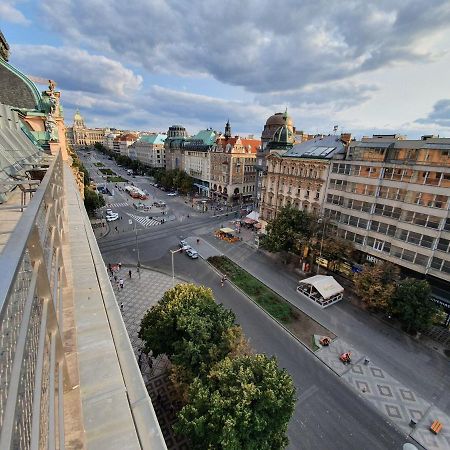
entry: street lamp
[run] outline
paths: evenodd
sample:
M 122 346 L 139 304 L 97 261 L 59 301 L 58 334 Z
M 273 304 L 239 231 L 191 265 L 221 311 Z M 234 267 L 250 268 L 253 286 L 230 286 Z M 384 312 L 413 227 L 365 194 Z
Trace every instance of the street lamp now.
M 323 222 L 323 227 L 321 241 L 319 256 L 317 263 L 317 274 L 319 274 L 320 262 L 321 257 L 322 253 L 323 243 L 325 232 L 326 225 L 326 221 L 321 218 L 319 218 L 317 222 L 319 224 Z
M 140 256 L 138 243 L 138 239 L 137 226 L 136 221 L 134 224 L 135 238 L 136 242 L 137 260 L 137 267 L 140 267 Z
M 172 272 L 172 287 L 176 286 L 175 285 L 174 265 L 174 253 L 178 253 L 178 252 L 182 251 L 182 248 L 180 248 L 176 250 L 170 250 L 171 254 Z

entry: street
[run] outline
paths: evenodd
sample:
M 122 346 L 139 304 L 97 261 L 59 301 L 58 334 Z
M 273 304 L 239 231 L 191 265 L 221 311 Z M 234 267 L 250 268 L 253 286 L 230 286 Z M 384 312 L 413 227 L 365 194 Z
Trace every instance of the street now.
M 233 310 L 252 346 L 256 351 L 276 356 L 281 366 L 286 368 L 293 378 L 297 388 L 298 402 L 289 427 L 290 448 L 351 449 L 375 448 L 396 450 L 406 441 L 406 437 L 354 390 L 337 376 L 316 357 L 240 292 L 228 284 L 221 288 L 219 275 L 203 260 L 191 260 L 185 254 L 174 254 L 174 266 L 177 277 L 212 287 L 218 302 Z M 143 226 L 131 217 L 134 225 L 129 225 L 130 214 L 137 215 L 126 193 L 115 190 L 114 204 L 122 204 L 114 208 L 124 219 L 109 224 L 111 231 L 98 241 L 105 263 L 114 262 L 136 265 L 139 257 L 142 266 L 171 273 L 170 249 L 176 249 L 180 238 L 197 237 L 218 247 L 225 254 L 285 297 L 295 295 L 296 280 L 294 276 L 277 267 L 260 252 L 242 243 L 232 245 L 221 243 L 217 244 L 212 236 L 213 230 L 229 223 L 234 214 L 215 217 L 210 213 L 195 212 L 179 197 L 170 197 L 152 186 L 145 177 L 135 177 L 132 182 L 149 192 L 152 202 L 155 198 L 166 201 L 168 214 L 173 220 L 154 226 Z M 444 360 L 428 355 L 408 337 L 398 336 L 391 329 L 374 324 L 370 317 L 343 302 L 327 310 L 320 310 L 312 304 L 304 304 L 305 312 L 345 339 L 356 339 L 359 346 L 377 362 L 386 363 L 395 376 L 403 377 L 414 372 L 407 380 L 427 399 L 439 395 L 440 407 L 445 410 L 450 404 L 447 397 L 449 382 Z M 425 375 L 414 368 L 418 361 L 426 357 Z M 119 173 L 115 162 L 101 159 L 105 166 Z M 89 171 L 94 170 L 95 166 L 86 164 Z

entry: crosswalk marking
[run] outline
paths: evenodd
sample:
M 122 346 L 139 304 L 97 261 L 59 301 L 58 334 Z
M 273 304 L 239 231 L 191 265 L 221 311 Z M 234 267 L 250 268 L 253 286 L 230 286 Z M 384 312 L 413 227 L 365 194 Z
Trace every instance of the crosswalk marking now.
M 103 207 L 104 209 L 106 208 L 119 207 L 123 207 L 130 206 L 130 204 L 126 202 L 121 202 L 123 203 L 110 203 Z
M 126 214 L 140 224 L 145 227 L 149 227 L 157 225 L 160 225 L 160 220 L 152 219 L 148 219 L 147 217 L 143 216 L 139 216 L 132 214 Z

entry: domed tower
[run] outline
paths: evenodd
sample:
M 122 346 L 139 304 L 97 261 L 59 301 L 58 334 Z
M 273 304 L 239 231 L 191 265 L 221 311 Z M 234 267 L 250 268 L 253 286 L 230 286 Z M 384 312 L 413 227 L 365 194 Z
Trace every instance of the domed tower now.
M 78 109 L 77 110 L 74 116 L 74 120 L 73 127 L 75 128 L 84 129 L 85 127 L 84 119 L 81 115 Z
M 284 125 L 280 126 L 274 134 L 272 140 L 267 143 L 266 149 L 271 153 L 274 151 L 284 152 L 292 147 L 295 141 L 295 137 L 291 127 L 290 129 L 286 122 Z
M 262 146 L 263 151 L 269 142 L 273 139 L 274 135 L 278 130 L 281 126 L 286 125 L 294 137 L 295 135 L 295 128 L 292 119 L 288 114 L 286 109 L 284 113 L 278 112 L 268 118 L 265 125 L 261 136 Z
M 255 208 L 258 208 L 261 198 L 262 181 L 264 176 L 266 173 L 266 157 L 271 149 L 269 145 L 273 140 L 274 143 L 278 142 L 278 149 L 281 145 L 281 150 L 288 150 L 293 145 L 295 134 L 295 129 L 292 118 L 288 116 L 287 107 L 284 113 L 278 112 L 268 118 L 264 127 L 261 137 L 261 146 L 257 153 L 255 168 L 257 172 L 255 187 Z M 277 136 L 276 141 L 274 137 L 277 132 Z

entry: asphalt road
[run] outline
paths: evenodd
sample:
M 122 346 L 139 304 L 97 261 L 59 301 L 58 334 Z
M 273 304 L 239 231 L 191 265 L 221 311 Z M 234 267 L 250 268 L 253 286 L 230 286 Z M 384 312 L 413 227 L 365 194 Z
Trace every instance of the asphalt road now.
M 253 348 L 259 352 L 276 356 L 281 367 L 286 368 L 291 375 L 297 388 L 298 402 L 288 430 L 291 449 L 400 449 L 407 439 L 367 402 L 332 372 L 309 351 L 230 284 L 220 287 L 220 278 L 204 260 L 191 260 L 185 254 L 174 254 L 176 276 L 206 285 L 213 289 L 217 300 L 233 310 Z M 141 264 L 171 273 L 170 249 L 176 248 L 179 238 L 207 234 L 227 218 L 213 218 L 209 214 L 181 221 L 189 209 L 180 198 L 168 198 L 167 202 L 170 209 L 178 211 L 177 220 L 137 232 Z M 131 230 L 127 232 L 111 233 L 98 242 L 106 263 L 120 261 L 124 264 L 137 264 L 136 234 Z M 111 163 L 112 170 L 118 172 Z M 142 181 L 143 189 L 146 182 Z

